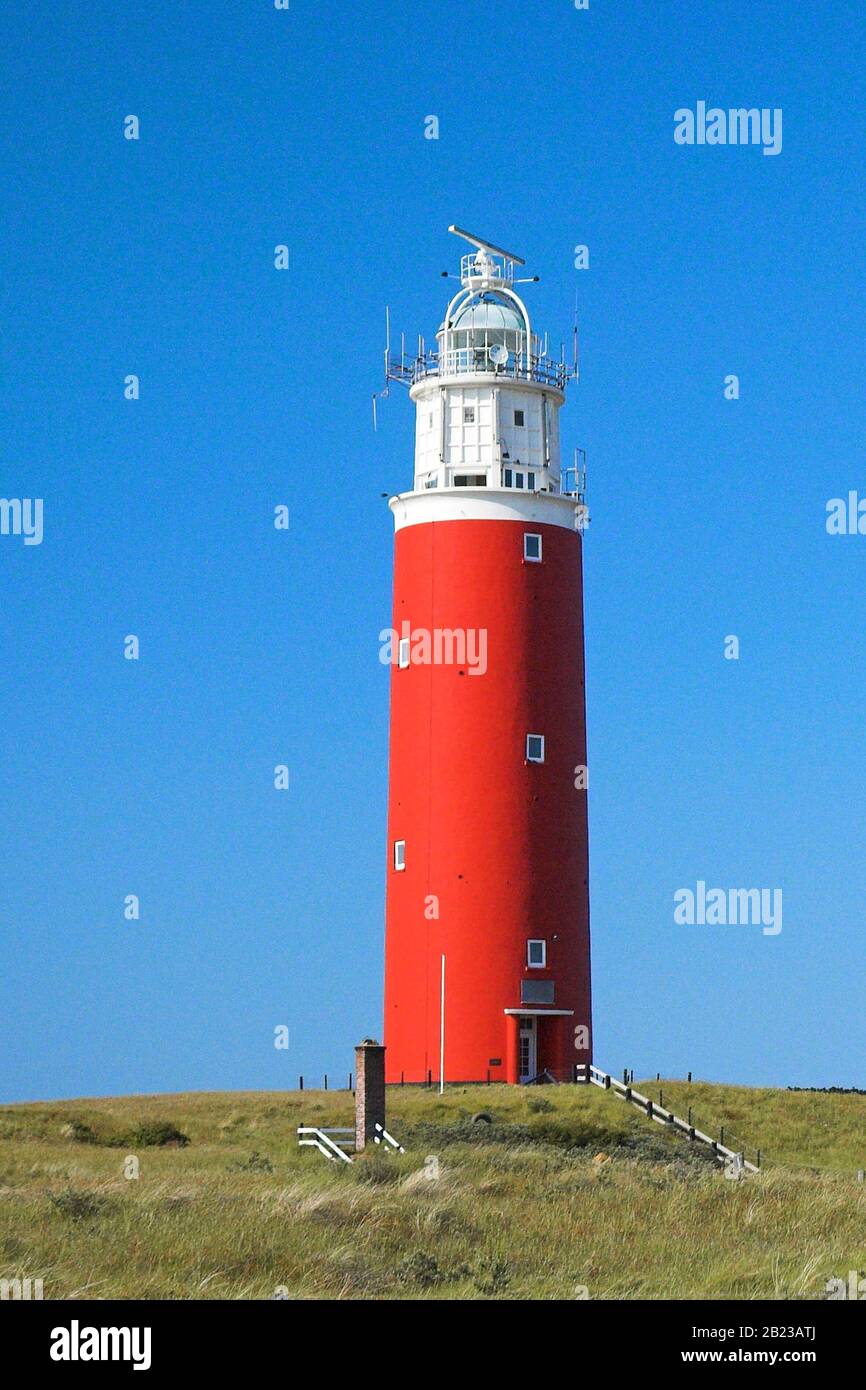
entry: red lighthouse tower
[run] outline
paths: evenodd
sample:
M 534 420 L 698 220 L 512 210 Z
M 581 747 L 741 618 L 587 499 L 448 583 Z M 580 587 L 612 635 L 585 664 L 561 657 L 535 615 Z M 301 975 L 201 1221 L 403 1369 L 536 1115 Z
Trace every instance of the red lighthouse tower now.
M 571 1080 L 577 1064 L 591 1061 L 587 798 L 581 541 L 587 512 L 573 472 L 561 468 L 558 417 L 570 371 L 544 350 L 514 284 L 520 258 L 452 227 L 476 248 L 461 261 L 461 288 L 448 305 L 434 352 L 387 361 L 388 376 L 406 383 L 417 411 L 414 488 L 389 499 L 396 529 L 392 645 L 385 1003 L 387 1081 L 440 1082 Z

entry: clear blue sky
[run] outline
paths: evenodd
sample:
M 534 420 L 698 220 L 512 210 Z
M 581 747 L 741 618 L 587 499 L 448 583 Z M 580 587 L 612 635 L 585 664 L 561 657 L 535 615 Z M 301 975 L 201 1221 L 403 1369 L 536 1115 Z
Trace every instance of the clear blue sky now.
M 602 1066 L 757 1083 L 864 1084 L 866 538 L 826 535 L 826 500 L 865 486 L 863 365 L 864 41 L 860 11 L 845 0 L 622 3 L 466 4 L 226 3 L 35 4 L 9 0 L 0 19 L 6 76 L 0 100 L 0 159 L 4 173 L 1 496 L 45 498 L 43 545 L 0 536 L 2 1099 L 193 1089 L 281 1087 L 349 1071 L 353 1043 L 381 1027 L 388 674 L 378 660 L 378 631 L 389 622 L 392 525 L 382 495 L 411 481 L 412 409 L 396 389 L 372 432 L 369 396 L 380 384 L 384 303 L 398 328 L 432 338 L 461 246 L 445 230 L 453 220 L 521 252 L 543 281 L 529 292 L 534 318 L 557 339 L 568 336 L 575 287 L 580 295 L 583 372 L 563 415 L 565 448 L 587 447 L 592 521 L 586 547 L 592 901 L 597 1059 Z M 673 893 L 697 883 L 783 888 L 784 931 L 676 925 Z M 675 146 L 673 111 L 696 104 L 783 108 L 784 150 Z M 288 535 L 272 528 L 279 502 L 292 507 Z M 275 764 L 290 765 L 290 791 L 273 790 Z M 740 636 L 741 660 L 723 660 L 723 637 Z M 126 374 L 141 375 L 141 400 L 124 400 Z M 590 245 L 591 269 L 574 271 L 575 244 Z M 122 659 L 126 633 L 141 639 L 139 662 Z M 275 244 L 290 246 L 290 271 L 273 269 Z M 125 115 L 139 115 L 141 140 L 123 139 Z M 141 921 L 123 919 L 129 893 L 141 896 Z M 741 399 L 723 399 L 727 374 L 740 376 Z M 289 1025 L 290 1051 L 274 1050 L 276 1025 Z M 423 138 L 429 114 L 440 117 L 439 141 Z

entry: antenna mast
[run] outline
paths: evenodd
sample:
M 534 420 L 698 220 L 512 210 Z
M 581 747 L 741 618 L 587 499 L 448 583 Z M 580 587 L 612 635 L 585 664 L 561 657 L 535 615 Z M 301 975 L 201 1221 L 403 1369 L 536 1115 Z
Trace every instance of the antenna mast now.
M 389 384 L 390 376 L 389 368 L 390 364 L 390 347 L 391 341 L 390 318 L 390 309 L 387 305 L 385 310 L 386 324 L 386 342 L 384 350 L 384 370 L 385 382 L 384 387 L 380 392 L 372 394 L 373 431 L 377 431 L 377 398 L 386 399 L 390 394 Z
M 477 248 L 521 266 L 525 265 L 525 260 L 519 256 L 478 237 L 452 223 L 448 228 L 449 232 L 461 237 Z

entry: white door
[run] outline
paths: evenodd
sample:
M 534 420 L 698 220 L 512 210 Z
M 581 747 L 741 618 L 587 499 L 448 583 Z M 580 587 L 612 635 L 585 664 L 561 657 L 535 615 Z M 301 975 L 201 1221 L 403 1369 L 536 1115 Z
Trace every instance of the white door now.
M 519 1082 L 524 1083 L 534 1078 L 537 1074 L 537 1066 L 536 1021 L 535 1017 L 521 1017 L 519 1033 Z

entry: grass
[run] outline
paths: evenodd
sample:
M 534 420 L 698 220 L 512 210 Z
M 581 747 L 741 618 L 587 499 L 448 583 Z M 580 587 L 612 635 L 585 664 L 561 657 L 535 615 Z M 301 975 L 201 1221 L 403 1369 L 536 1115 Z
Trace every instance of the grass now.
M 753 1161 L 756 1149 L 761 1149 L 763 1166 L 799 1166 L 850 1173 L 866 1168 L 866 1095 L 819 1092 L 792 1092 L 775 1089 L 726 1086 L 663 1080 L 635 1083 L 635 1088 L 654 1101 L 661 1087 L 665 1106 L 685 1118 L 690 1105 L 696 1125 L 717 1138 L 721 1125 L 725 1126 L 725 1144 L 732 1148 L 736 1137 Z
M 0 1278 L 43 1278 L 46 1298 L 329 1299 L 820 1298 L 828 1278 L 866 1267 L 866 1185 L 856 1181 L 866 1126 L 866 1097 L 820 1095 L 661 1081 L 665 1101 L 680 1113 L 691 1102 L 699 1127 L 722 1121 L 776 1162 L 756 1177 L 731 1182 L 705 1153 L 595 1087 L 455 1088 L 444 1095 L 411 1088 L 389 1092 L 389 1125 L 408 1149 L 401 1157 L 373 1151 L 340 1168 L 296 1143 L 297 1124 L 350 1125 L 353 1099 L 345 1092 L 195 1094 L 17 1105 L 0 1108 Z M 635 1083 L 646 1094 L 656 1097 L 658 1083 Z M 472 1122 L 478 1111 L 488 1111 L 493 1123 Z

